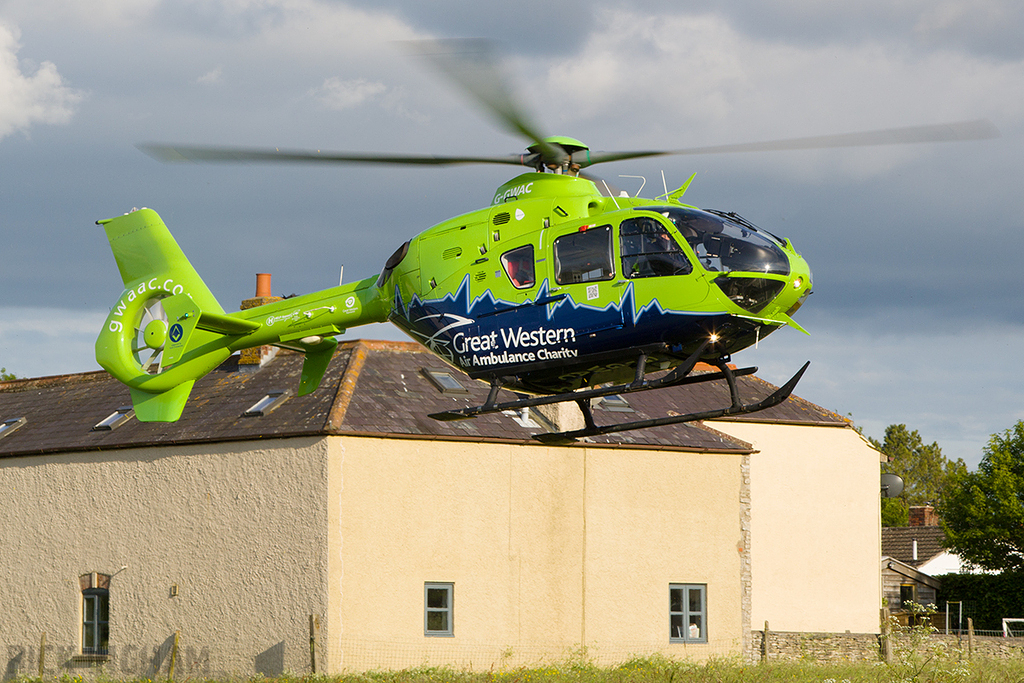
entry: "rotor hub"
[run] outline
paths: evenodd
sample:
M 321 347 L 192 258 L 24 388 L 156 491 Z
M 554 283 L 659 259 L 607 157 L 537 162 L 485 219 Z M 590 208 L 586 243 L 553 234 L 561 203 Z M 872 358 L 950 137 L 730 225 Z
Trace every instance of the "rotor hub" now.
M 154 350 L 162 348 L 166 341 L 168 329 L 167 321 L 157 319 L 149 322 L 146 326 L 144 332 L 144 340 L 147 347 Z

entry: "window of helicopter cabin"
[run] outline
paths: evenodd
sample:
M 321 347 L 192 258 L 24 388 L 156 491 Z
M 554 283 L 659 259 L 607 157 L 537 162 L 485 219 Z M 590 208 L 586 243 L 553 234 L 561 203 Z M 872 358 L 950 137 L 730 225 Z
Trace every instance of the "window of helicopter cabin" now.
M 103 574 L 91 573 L 80 576 L 80 582 L 82 601 L 82 613 L 81 648 L 82 655 L 106 656 L 108 652 L 109 634 L 109 590 L 110 576 Z
M 612 232 L 610 224 L 596 228 L 582 227 L 577 231 L 557 238 L 554 242 L 555 281 L 559 284 L 569 284 L 611 279 L 615 274 L 612 249 Z
M 501 263 L 513 286 L 520 290 L 532 287 L 535 283 L 534 248 L 531 244 L 508 251 L 501 256 Z
M 630 279 L 639 278 L 684 275 L 692 272 L 692 264 L 668 230 L 653 217 L 638 217 L 623 221 L 620 228 L 620 246 L 622 258 L 623 274 Z

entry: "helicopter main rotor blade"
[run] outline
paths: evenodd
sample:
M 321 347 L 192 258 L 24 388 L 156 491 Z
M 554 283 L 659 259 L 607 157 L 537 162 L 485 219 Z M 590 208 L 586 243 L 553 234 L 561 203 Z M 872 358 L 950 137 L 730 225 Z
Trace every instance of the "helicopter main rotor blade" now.
M 491 157 L 461 156 L 408 155 L 370 153 L 332 152 L 293 150 L 208 146 L 189 146 L 148 143 L 138 145 L 139 149 L 157 160 L 165 162 L 279 162 L 340 164 L 345 163 L 372 163 L 410 165 L 447 165 L 480 163 L 484 164 L 531 165 L 535 155 L 515 155 Z
M 656 156 L 713 154 L 799 150 L 962 141 L 998 138 L 1001 132 L 989 121 L 983 119 L 969 121 L 898 128 L 852 133 L 784 139 L 771 141 L 687 148 L 683 149 L 609 152 L 576 151 L 571 156 L 571 161 L 585 167 L 600 163 Z M 499 164 L 532 167 L 538 166 L 538 153 L 501 156 L 447 156 L 293 150 L 212 146 L 189 146 L 148 143 L 138 145 L 139 149 L 158 160 L 166 162 L 282 162 L 305 163 L 368 163 L 433 166 L 465 164 Z M 542 142 L 540 156 L 545 161 L 568 158 L 564 150 Z M 555 149 L 559 156 L 544 150 Z
M 538 147 L 544 162 L 561 164 L 569 158 L 564 150 L 545 141 L 539 130 L 518 106 L 512 96 L 512 91 L 502 65 L 491 42 L 483 39 L 449 39 L 444 40 L 409 41 L 403 44 L 409 52 L 425 59 L 459 86 L 499 120 L 509 131 L 527 138 Z
M 999 131 L 989 120 L 977 120 L 850 133 L 785 139 L 750 143 L 698 147 L 675 150 L 620 152 L 591 152 L 585 151 L 574 153 L 573 161 L 584 167 L 599 163 L 655 156 L 712 154 L 781 151 L 944 142 L 990 139 L 1000 137 Z

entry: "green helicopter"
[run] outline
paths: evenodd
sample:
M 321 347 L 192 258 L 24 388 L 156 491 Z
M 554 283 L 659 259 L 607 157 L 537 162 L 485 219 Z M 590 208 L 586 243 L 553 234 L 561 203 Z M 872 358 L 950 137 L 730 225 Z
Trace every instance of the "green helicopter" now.
M 525 154 L 491 157 L 419 156 L 158 145 L 141 147 L 163 161 L 431 164 L 499 163 L 532 169 L 498 187 L 488 206 L 433 225 L 397 248 L 376 277 L 230 314 L 223 310 L 154 210 L 142 209 L 103 222 L 125 287 L 96 342 L 98 363 L 129 387 L 139 421 L 179 420 L 194 382 L 240 349 L 271 344 L 305 353 L 298 395 L 316 390 L 337 345 L 336 336 L 359 325 L 389 321 L 472 378 L 490 383 L 491 390 L 484 404 L 432 415 L 442 420 L 574 400 L 583 412 L 584 429 L 534 436 L 545 442 L 564 442 L 588 436 L 758 411 L 786 400 L 808 365 L 770 396 L 754 404 L 742 403 L 734 379 L 757 368 L 732 369 L 729 356 L 787 325 L 802 330 L 792 317 L 812 291 L 811 269 L 792 244 L 733 213 L 697 209 L 680 201 L 694 176 L 681 187 L 650 199 L 618 193 L 584 171 L 593 164 L 669 154 L 696 154 L 971 140 L 998 135 L 991 123 L 978 121 L 756 143 L 666 151 L 594 152 L 574 138 L 541 136 L 512 100 L 490 46 L 476 41 L 431 41 L 412 48 L 461 85 L 509 128 L 531 141 Z M 596 425 L 589 404 L 593 398 L 725 378 L 731 390 L 731 405 L 651 420 Z M 692 373 L 701 360 L 717 367 L 717 372 Z M 501 388 L 518 392 L 516 400 L 498 401 Z

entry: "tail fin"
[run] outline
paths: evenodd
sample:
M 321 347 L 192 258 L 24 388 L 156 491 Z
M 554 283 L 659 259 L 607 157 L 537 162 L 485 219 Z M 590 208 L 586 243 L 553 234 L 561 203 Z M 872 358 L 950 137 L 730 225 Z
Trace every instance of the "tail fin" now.
M 104 226 L 126 289 L 109 314 L 95 345 L 98 363 L 130 389 L 138 421 L 176 421 L 180 417 L 195 381 L 222 363 L 236 350 L 272 343 L 306 353 L 298 395 L 309 393 L 319 385 L 337 344 L 334 336 L 353 326 L 386 320 L 391 307 L 375 277 L 227 315 L 176 243 L 160 217 L 153 210 L 140 209 L 120 217 L 98 222 Z
M 142 208 L 117 218 L 97 222 L 104 227 L 126 289 L 111 310 L 96 343 L 96 358 L 100 365 L 130 388 L 137 418 L 141 421 L 174 421 L 179 418 L 195 380 L 222 362 L 230 353 L 226 343 L 188 361 L 176 363 L 170 368 L 166 360 L 168 342 L 181 340 L 182 326 L 169 320 L 164 301 L 169 303 L 184 294 L 201 310 L 223 315 L 223 309 L 190 263 L 156 212 Z M 182 358 L 182 350 L 178 348 L 176 356 Z

